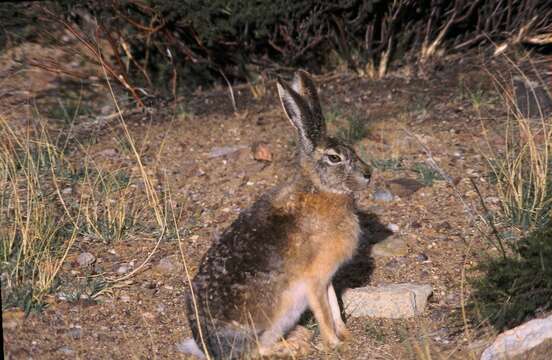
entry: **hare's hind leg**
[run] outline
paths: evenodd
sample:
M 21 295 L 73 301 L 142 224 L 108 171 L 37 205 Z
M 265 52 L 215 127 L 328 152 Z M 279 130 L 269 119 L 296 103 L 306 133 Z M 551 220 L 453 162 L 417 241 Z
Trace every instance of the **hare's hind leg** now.
M 320 332 L 325 343 L 330 347 L 336 347 L 341 343 L 336 333 L 334 325 L 334 317 L 332 311 L 332 307 L 330 304 L 328 285 L 317 281 L 316 281 L 309 287 L 308 295 L 309 305 L 315 317 L 319 324 Z
M 259 341 L 259 354 L 266 356 L 273 354 L 279 347 L 278 343 L 286 334 L 298 322 L 301 315 L 306 309 L 308 304 L 307 297 L 307 287 L 305 283 L 301 282 L 297 282 L 284 291 L 278 303 L 278 308 L 272 317 L 270 326 L 261 334 Z
M 329 302 L 333 319 L 333 323 L 335 327 L 336 333 L 340 340 L 344 340 L 350 337 L 350 333 L 347 329 L 342 319 L 341 312 L 339 306 L 337 297 L 332 283 L 330 283 L 328 287 L 328 294 Z

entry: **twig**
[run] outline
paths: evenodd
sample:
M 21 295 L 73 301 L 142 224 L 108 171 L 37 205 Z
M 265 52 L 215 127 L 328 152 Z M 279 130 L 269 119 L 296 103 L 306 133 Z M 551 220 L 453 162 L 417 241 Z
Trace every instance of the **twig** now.
M 219 68 L 219 71 L 222 76 L 224 79 L 228 87 L 233 108 L 235 113 L 239 112 L 238 111 L 236 103 L 233 89 L 231 84 L 222 70 L 222 69 Z
M 470 181 L 480 200 L 480 203 L 484 210 L 487 216 L 487 218 L 493 234 L 497 239 L 500 249 L 504 258 L 506 258 L 506 254 L 500 234 L 495 225 L 494 221 L 491 216 L 489 211 L 485 203 L 481 193 L 477 185 L 474 180 L 470 176 Z

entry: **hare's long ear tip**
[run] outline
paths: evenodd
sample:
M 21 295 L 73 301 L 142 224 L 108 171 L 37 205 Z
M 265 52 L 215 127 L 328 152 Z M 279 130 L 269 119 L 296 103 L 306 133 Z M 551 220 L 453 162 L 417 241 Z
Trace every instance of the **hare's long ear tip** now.
M 282 99 L 291 96 L 292 89 L 290 87 L 283 79 L 279 78 L 276 78 L 276 83 L 278 94 L 281 100 Z
M 284 85 L 283 81 L 279 78 L 277 78 L 276 81 L 276 86 L 279 94 L 281 94 L 284 90 Z

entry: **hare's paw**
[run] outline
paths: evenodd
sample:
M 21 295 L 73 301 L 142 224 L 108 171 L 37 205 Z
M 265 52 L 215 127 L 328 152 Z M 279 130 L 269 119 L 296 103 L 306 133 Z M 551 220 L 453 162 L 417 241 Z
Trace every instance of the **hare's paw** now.
M 336 336 L 335 335 L 324 339 L 323 340 L 323 346 L 325 350 L 332 350 L 337 349 L 343 344 L 341 340 Z
M 336 332 L 338 337 L 341 341 L 345 341 L 351 338 L 351 332 L 346 328 L 344 324 L 342 325 L 340 325 L 336 326 Z

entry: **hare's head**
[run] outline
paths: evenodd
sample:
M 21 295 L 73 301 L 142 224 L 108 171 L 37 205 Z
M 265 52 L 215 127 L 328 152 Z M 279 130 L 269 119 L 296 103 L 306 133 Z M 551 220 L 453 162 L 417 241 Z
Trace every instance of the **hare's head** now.
M 313 82 L 307 73 L 303 71 L 298 71 L 295 76 L 291 86 L 280 80 L 277 85 L 280 99 L 285 112 L 292 125 L 296 128 L 299 140 L 298 145 L 299 149 L 300 165 L 313 184 L 322 191 L 336 193 L 349 193 L 362 190 L 368 185 L 371 177 L 371 168 L 358 157 L 352 148 L 337 140 L 326 135 L 326 127 L 316 89 Z

